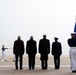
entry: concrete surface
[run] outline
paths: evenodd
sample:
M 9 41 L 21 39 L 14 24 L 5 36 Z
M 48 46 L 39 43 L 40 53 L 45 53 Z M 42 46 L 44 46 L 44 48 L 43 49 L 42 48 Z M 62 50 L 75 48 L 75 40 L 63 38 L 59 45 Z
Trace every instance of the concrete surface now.
M 8 59 L 7 61 L 0 61 L 0 75 L 76 75 L 76 73 L 72 73 L 70 67 L 70 60 L 68 59 L 61 59 L 61 66 L 59 70 L 55 70 L 54 67 L 53 59 L 49 59 L 48 62 L 48 69 L 46 70 L 42 70 L 41 67 L 41 63 L 39 59 L 36 59 L 36 65 L 35 70 L 29 70 L 28 67 L 28 59 L 23 59 L 23 70 L 15 70 L 15 65 L 14 67 L 15 64 L 12 59 Z

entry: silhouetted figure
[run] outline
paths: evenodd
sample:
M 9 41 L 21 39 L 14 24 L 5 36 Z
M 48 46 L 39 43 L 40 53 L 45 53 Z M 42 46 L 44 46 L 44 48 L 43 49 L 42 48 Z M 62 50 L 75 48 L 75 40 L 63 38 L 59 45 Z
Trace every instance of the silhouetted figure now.
M 20 36 L 18 36 L 18 38 L 14 43 L 13 52 L 15 55 L 15 60 L 16 58 L 15 63 L 16 71 L 18 68 L 18 57 L 20 60 L 20 71 L 22 68 L 23 59 L 24 49 L 24 42 L 22 41 Z
M 8 61 L 6 60 L 5 49 L 9 49 L 8 48 L 4 48 L 4 45 L 2 45 L 2 55 L 0 59 L 0 60 L 3 59 L 5 60 L 3 61 Z
M 28 54 L 28 58 L 29 70 L 36 68 L 35 67 L 35 58 L 37 51 L 36 41 L 34 40 L 33 39 L 33 35 L 32 37 L 31 35 L 30 40 L 27 41 L 26 48 L 26 53 Z
M 48 65 L 47 63 L 48 59 L 48 55 L 50 52 L 50 42 L 47 38 L 46 40 L 46 35 L 43 35 L 43 40 L 42 38 L 39 42 L 39 50 L 41 62 L 42 69 L 47 69 Z
M 56 41 L 52 43 L 52 54 L 54 57 L 54 59 L 55 69 L 59 69 L 60 67 L 60 56 L 62 53 L 62 47 L 60 42 L 58 42 L 58 38 L 56 37 L 53 39 Z
M 70 55 L 71 67 L 72 72 L 74 72 L 75 74 L 76 70 L 76 39 L 75 35 L 76 35 L 75 33 L 71 33 L 71 37 L 72 38 L 68 39 L 68 44 L 70 47 Z

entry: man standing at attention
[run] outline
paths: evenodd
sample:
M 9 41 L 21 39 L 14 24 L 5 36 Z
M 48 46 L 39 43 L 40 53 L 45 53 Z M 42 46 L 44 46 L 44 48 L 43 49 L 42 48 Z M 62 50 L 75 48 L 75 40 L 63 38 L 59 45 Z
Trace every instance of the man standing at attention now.
M 29 71 L 30 70 L 35 68 L 35 58 L 37 51 L 36 41 L 34 40 L 33 39 L 33 35 L 32 37 L 31 35 L 30 40 L 27 41 L 26 48 L 26 53 L 28 54 L 28 58 L 29 62 L 28 60 L 29 67 Z
M 60 42 L 58 42 L 58 38 L 56 37 L 53 39 L 56 41 L 52 43 L 52 54 L 54 57 L 54 59 L 55 69 L 59 69 L 60 67 L 60 56 L 62 53 L 62 47 Z
M 15 53 L 15 59 L 16 57 L 15 64 L 16 70 L 18 70 L 18 57 L 20 61 L 20 71 L 22 68 L 23 59 L 24 49 L 24 42 L 22 41 L 20 36 L 18 36 L 18 39 L 14 42 L 13 51 L 14 55 Z
M 72 38 L 68 39 L 68 44 L 70 47 L 70 57 L 71 65 L 71 69 L 73 73 L 76 73 L 76 40 L 75 33 L 71 33 L 71 37 Z
M 41 58 L 40 56 L 42 69 L 47 69 L 48 65 L 47 63 L 48 59 L 48 55 L 50 52 L 50 42 L 47 38 L 46 40 L 46 35 L 43 35 L 43 40 L 42 38 L 39 42 L 39 51 Z

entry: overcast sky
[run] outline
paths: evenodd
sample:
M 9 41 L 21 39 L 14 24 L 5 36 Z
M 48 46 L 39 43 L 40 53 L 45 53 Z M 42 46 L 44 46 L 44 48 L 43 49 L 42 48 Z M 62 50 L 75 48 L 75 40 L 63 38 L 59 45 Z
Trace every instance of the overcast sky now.
M 50 43 L 52 43 L 55 36 L 59 37 L 59 42 L 63 43 L 62 44 L 63 51 L 63 55 L 68 55 L 69 51 L 69 48 L 67 44 L 67 39 L 70 38 L 70 33 L 73 32 L 75 23 L 76 7 L 76 0 L 0 0 L 0 50 L 2 46 L 4 43 L 5 47 L 13 48 L 11 47 L 13 47 L 13 43 L 15 39 L 16 40 L 18 35 L 21 35 L 22 39 L 23 41 L 24 39 L 25 45 L 26 47 L 26 41 L 31 37 L 29 36 L 33 35 L 35 40 L 37 41 L 37 46 L 38 44 L 38 40 L 42 38 L 43 34 L 46 34 L 48 39 L 50 40 Z M 8 50 L 7 54 L 11 52 L 11 51 Z

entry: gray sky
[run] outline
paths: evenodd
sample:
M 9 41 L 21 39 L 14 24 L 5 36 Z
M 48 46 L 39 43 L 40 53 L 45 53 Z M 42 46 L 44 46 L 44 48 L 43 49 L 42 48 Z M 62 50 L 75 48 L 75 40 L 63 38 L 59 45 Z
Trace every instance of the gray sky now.
M 63 55 L 68 55 L 69 49 L 69 48 L 67 44 L 67 39 L 70 38 L 70 33 L 73 32 L 74 27 L 75 23 L 76 7 L 76 0 L 0 0 L 0 49 L 4 43 L 5 47 L 13 48 L 11 47 L 13 47 L 13 43 L 15 39 L 16 40 L 18 35 L 22 35 L 21 36 L 24 41 L 26 46 L 26 41 L 28 40 L 31 35 L 33 35 L 35 40 L 37 40 L 37 42 L 42 38 L 43 34 L 46 34 L 48 39 L 49 39 L 51 44 L 53 41 L 54 36 L 55 36 L 59 37 L 59 40 L 62 44 L 63 50 Z M 10 54 L 11 51 L 8 50 Z M 8 55 L 8 52 L 7 53 Z

